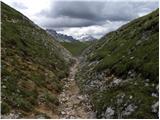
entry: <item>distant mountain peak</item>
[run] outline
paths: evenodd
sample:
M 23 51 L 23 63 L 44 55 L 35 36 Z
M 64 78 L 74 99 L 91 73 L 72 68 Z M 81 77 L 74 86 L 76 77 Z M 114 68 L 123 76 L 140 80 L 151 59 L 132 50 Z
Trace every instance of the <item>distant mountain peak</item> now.
M 82 36 L 78 39 L 81 41 L 92 41 L 97 40 L 97 39 L 90 35 L 86 35 Z
M 46 29 L 46 31 L 58 41 L 61 42 L 73 42 L 78 40 L 74 39 L 72 36 L 64 35 L 66 34 L 57 33 L 55 30 L 51 29 Z

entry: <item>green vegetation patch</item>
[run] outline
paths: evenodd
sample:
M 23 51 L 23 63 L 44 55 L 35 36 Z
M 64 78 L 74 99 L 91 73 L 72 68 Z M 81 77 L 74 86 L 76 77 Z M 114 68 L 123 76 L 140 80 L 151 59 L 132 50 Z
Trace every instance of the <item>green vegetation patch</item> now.
M 93 43 L 88 41 L 89 42 L 81 42 L 77 41 L 75 42 L 61 42 L 61 43 L 65 48 L 71 52 L 73 56 L 77 56 L 81 55 L 82 52 Z

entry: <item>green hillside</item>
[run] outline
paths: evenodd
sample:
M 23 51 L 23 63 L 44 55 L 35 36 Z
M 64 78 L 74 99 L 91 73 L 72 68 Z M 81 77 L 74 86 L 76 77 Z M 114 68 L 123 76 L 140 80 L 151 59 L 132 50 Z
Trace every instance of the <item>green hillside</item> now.
M 83 92 L 88 93 L 96 111 L 97 111 L 97 117 L 100 118 L 158 118 L 158 93 L 159 71 L 159 16 L 158 9 L 152 13 L 146 16 L 137 19 L 123 26 L 119 29 L 106 35 L 85 51 L 83 55 L 85 60 L 81 62 L 81 66 L 79 72 L 77 76 L 77 80 Z
M 73 56 L 77 56 L 81 55 L 82 51 L 88 47 L 90 47 L 88 46 L 92 44 L 93 43 L 89 41 L 87 42 L 82 42 L 76 41 L 74 42 L 61 42 L 61 43 L 65 48 L 71 52 Z
M 2 80 L 1 78 L 2 94 L 2 115 L 7 114 L 11 112 L 18 116 L 25 117 L 30 117 L 35 118 L 36 115 L 43 114 L 37 108 L 43 107 L 55 112 L 59 104 L 57 96 L 62 89 L 61 79 L 68 75 L 68 68 L 70 65 L 72 60 L 70 53 L 42 29 L 36 25 L 26 17 L 22 15 L 22 14 L 1 2 L 1 9 L 2 15 L 1 17 L 2 21 L 1 52 L 2 63 L 1 70 L 2 68 L 1 74 Z M 28 116 L 32 114 L 34 116 Z

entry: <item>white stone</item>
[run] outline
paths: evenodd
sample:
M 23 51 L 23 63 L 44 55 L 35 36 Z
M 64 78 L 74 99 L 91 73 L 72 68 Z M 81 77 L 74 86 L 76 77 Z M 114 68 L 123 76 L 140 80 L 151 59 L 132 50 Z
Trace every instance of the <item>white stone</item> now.
M 133 56 L 129 58 L 131 59 L 131 60 L 135 58 Z
M 111 107 L 108 107 L 105 112 L 105 117 L 108 119 L 112 118 L 112 116 L 113 116 L 115 112 L 114 111 Z
M 159 105 L 159 101 L 158 101 L 151 106 L 152 110 L 152 112 L 156 113 L 157 112 L 158 112 Z
M 133 112 L 134 112 L 137 107 L 138 106 L 136 106 L 132 104 L 128 105 L 125 109 L 125 111 L 123 111 L 123 115 L 129 115 Z
M 79 96 L 77 97 L 79 100 L 83 100 L 84 99 L 83 96 Z
M 152 97 L 157 97 L 159 96 L 155 93 L 152 93 Z
M 134 97 L 132 96 L 128 97 L 131 99 Z
M 113 83 L 117 85 L 123 80 L 119 79 L 114 79 L 113 82 Z
M 61 113 L 62 115 L 66 114 L 63 110 Z
M 1 87 L 5 89 L 7 87 L 5 85 L 1 85 L 3 86 Z

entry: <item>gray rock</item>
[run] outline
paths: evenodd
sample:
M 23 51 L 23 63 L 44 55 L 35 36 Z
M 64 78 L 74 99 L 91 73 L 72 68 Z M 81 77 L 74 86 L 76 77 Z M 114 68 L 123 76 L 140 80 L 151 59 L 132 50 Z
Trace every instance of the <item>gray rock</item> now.
M 111 107 L 108 107 L 105 112 L 105 118 L 109 119 L 112 118 L 115 112 Z
M 118 85 L 120 83 L 121 83 L 122 80 L 120 79 L 115 78 L 113 81 L 113 84 Z
M 78 96 L 76 97 L 80 100 L 84 100 L 83 96 Z
M 157 113 L 158 111 L 159 105 L 159 101 L 158 101 L 151 106 L 152 110 L 152 112 Z
M 61 111 L 61 114 L 63 115 L 67 114 L 63 111 Z
M 133 56 L 129 58 L 132 59 L 130 60 L 134 59 L 134 56 Z
M 19 118 L 21 113 L 17 113 L 13 111 L 14 112 L 12 112 L 7 115 L 1 115 L 1 118 L 4 119 L 18 119 Z
M 129 98 L 130 99 L 134 98 L 133 97 L 132 94 Z
M 6 89 L 7 87 L 4 85 L 2 85 L 2 88 Z
M 155 93 L 150 94 L 153 96 L 151 97 L 157 97 L 159 96 Z
M 134 112 L 137 107 L 138 106 L 133 105 L 135 104 L 132 104 L 128 105 L 122 113 L 123 116 L 127 116 L 131 114 L 133 112 Z

